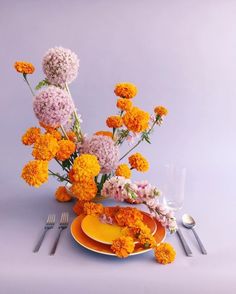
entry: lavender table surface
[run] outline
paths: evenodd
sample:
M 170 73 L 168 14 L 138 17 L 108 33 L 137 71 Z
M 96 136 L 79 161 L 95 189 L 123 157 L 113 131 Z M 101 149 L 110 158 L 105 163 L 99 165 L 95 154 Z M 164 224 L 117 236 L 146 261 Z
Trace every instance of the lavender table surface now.
M 32 190 L 14 181 L 6 181 L 2 186 L 0 213 L 1 225 L 0 260 L 0 271 L 1 293 L 61 293 L 78 291 L 82 293 L 154 293 L 158 291 L 164 293 L 175 293 L 176 289 L 181 293 L 235 293 L 236 289 L 235 274 L 235 235 L 233 229 L 236 225 L 235 219 L 228 216 L 234 213 L 233 204 L 224 200 L 220 205 L 213 203 L 215 199 L 222 198 L 223 193 L 229 197 L 229 191 L 221 191 L 218 187 L 214 189 L 206 185 L 200 196 L 189 192 L 188 196 L 195 200 L 183 208 L 182 212 L 188 212 L 194 215 L 198 223 L 197 230 L 208 252 L 206 256 L 202 255 L 191 231 L 183 228 L 182 230 L 193 252 L 193 257 L 186 257 L 176 235 L 167 235 L 166 241 L 171 243 L 177 251 L 176 261 L 172 265 L 163 266 L 155 262 L 152 252 L 122 260 L 116 258 L 93 253 L 79 246 L 73 239 L 68 228 L 63 234 L 55 256 L 49 256 L 49 252 L 56 234 L 56 228 L 49 232 L 39 253 L 33 254 L 32 250 L 41 230 L 48 213 L 56 213 L 58 221 L 62 211 L 70 211 L 70 222 L 75 216 L 71 209 L 73 203 L 65 204 L 57 203 L 53 197 L 54 187 L 47 185 L 39 190 Z M 205 206 L 198 206 L 199 198 L 204 199 Z M 207 182 L 213 179 L 208 175 Z M 106 205 L 112 204 L 107 200 Z
M 0 207 L 0 294 L 31 293 L 83 293 L 87 294 L 126 293 L 193 293 L 236 294 L 236 264 L 235 209 L 236 205 L 235 188 L 236 146 L 235 125 L 236 89 L 235 85 L 236 69 L 236 1 L 188 0 L 171 1 L 153 0 L 148 1 L 126 0 L 115 1 L 105 0 L 88 1 L 78 0 L 62 1 L 0 0 L 0 35 L 2 40 L 0 54 L 0 132 L 1 136 L 0 153 L 0 182 L 1 186 Z M 167 236 L 167 241 L 173 245 L 177 252 L 176 262 L 165 267 L 155 263 L 152 252 L 122 260 L 92 253 L 80 247 L 72 238 L 68 229 L 64 232 L 55 256 L 48 255 L 56 233 L 55 229 L 49 233 L 39 253 L 34 255 L 32 251 L 48 213 L 56 213 L 58 221 L 62 211 L 71 211 L 70 220 L 74 218 L 71 208 L 72 204 L 59 204 L 54 199 L 55 181 L 51 180 L 39 189 L 29 188 L 20 178 L 21 168 L 32 158 L 30 148 L 21 145 L 20 138 L 27 128 L 38 124 L 32 112 L 32 98 L 24 82 L 12 67 L 16 60 L 31 61 L 36 67 L 36 73 L 29 79 L 34 86 L 43 76 L 41 69 L 41 58 L 48 48 L 61 45 L 76 52 L 81 60 L 78 78 L 71 86 L 71 91 L 83 119 L 83 130 L 89 134 L 104 129 L 106 116 L 116 113 L 115 106 L 114 85 L 119 82 L 128 81 L 135 83 L 140 90 L 133 102 L 151 113 L 155 105 L 165 105 L 169 110 L 169 114 L 162 127 L 155 132 L 151 146 L 145 145 L 138 148 L 151 163 L 150 171 L 144 175 L 133 172 L 133 179 L 147 179 L 153 184 L 158 184 L 161 164 L 171 162 L 187 167 L 186 201 L 178 217 L 187 212 L 193 215 L 197 222 L 197 230 L 208 252 L 207 257 L 201 254 L 192 233 L 183 228 L 183 233 L 192 249 L 194 257 L 186 257 L 176 235 Z

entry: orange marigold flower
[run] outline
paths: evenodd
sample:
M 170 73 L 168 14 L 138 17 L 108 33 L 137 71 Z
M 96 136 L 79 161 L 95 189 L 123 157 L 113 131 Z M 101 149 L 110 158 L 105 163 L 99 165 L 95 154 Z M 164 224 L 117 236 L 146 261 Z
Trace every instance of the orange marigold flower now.
M 76 148 L 75 144 L 72 141 L 68 140 L 64 140 L 64 139 L 58 142 L 59 146 L 59 150 L 58 151 L 56 154 L 56 158 L 59 160 L 63 161 L 67 159 L 75 152 Z
M 120 258 L 124 258 L 129 256 L 128 255 L 134 251 L 135 246 L 134 242 L 132 238 L 128 236 L 121 236 L 121 237 L 117 239 L 112 242 L 111 250 Z
M 153 237 L 151 233 L 143 233 L 141 232 L 138 238 L 140 243 L 146 248 L 152 248 L 156 246 L 156 241 L 154 237 Z
M 33 155 L 35 159 L 41 160 L 45 160 L 47 161 L 51 160 L 55 156 L 59 149 L 59 146 L 57 140 L 50 134 L 49 133 L 41 135 L 35 143 L 33 149 L 32 155 Z
M 48 180 L 48 163 L 47 161 L 37 160 L 32 160 L 25 165 L 22 171 L 21 177 L 30 185 L 35 187 L 39 187 L 42 184 Z
M 106 131 L 99 131 L 94 134 L 96 135 L 107 136 L 111 138 L 113 138 L 113 136 L 112 132 Z
M 94 155 L 86 154 L 82 154 L 74 160 L 73 167 L 74 174 L 86 173 L 86 174 L 94 177 L 98 175 L 100 171 L 100 166 L 96 156 Z
M 35 70 L 35 68 L 32 63 L 22 61 L 19 61 L 15 62 L 14 66 L 17 72 L 24 74 L 32 74 Z
M 124 124 L 127 128 L 127 129 L 136 133 L 142 132 L 146 130 L 148 127 L 150 117 L 149 113 L 142 110 L 137 107 L 133 107 L 131 110 L 127 111 L 123 117 L 123 120 Z
M 146 172 L 149 168 L 149 164 L 147 160 L 139 153 L 134 153 L 136 154 L 131 155 L 128 159 L 131 166 L 131 168 L 135 169 L 141 172 Z
M 72 142 L 76 142 L 77 138 L 75 132 L 71 131 L 68 131 L 67 133 L 68 139 L 72 141 Z
M 97 192 L 97 186 L 94 180 L 90 178 L 85 181 L 73 183 L 70 189 L 70 190 L 75 197 L 80 201 L 89 201 L 93 199 L 96 196 Z
M 87 201 L 84 205 L 84 213 L 87 215 L 92 215 L 96 216 L 97 215 L 101 215 L 103 212 L 103 205 L 98 203 L 88 202 Z
M 122 118 L 119 116 L 111 116 L 107 118 L 106 123 L 109 128 L 118 128 L 122 127 L 123 123 Z
M 67 191 L 66 187 L 62 186 L 59 186 L 56 191 L 55 193 L 55 197 L 57 201 L 62 202 L 67 202 L 72 200 L 72 196 L 70 195 L 69 194 Z
M 22 137 L 22 143 L 25 145 L 31 145 L 35 143 L 36 141 L 40 136 L 40 129 L 35 127 L 31 127 L 31 129 L 30 127 Z
M 131 109 L 133 106 L 132 101 L 128 99 L 124 98 L 119 98 L 117 101 L 117 102 L 116 106 L 123 111 L 127 111 L 131 110 Z
M 46 133 L 50 133 L 56 140 L 57 138 L 57 141 L 59 141 L 63 138 L 62 137 L 61 133 L 57 130 L 55 129 L 56 130 L 51 130 L 46 132 Z
M 83 212 L 84 203 L 86 202 L 83 201 L 77 201 L 73 207 L 73 211 L 78 215 L 82 214 Z
M 117 168 L 115 172 L 116 177 L 117 176 L 121 176 L 124 177 L 128 179 L 131 178 L 131 171 L 128 165 L 126 164 L 120 164 Z
M 123 226 L 130 226 L 134 225 L 137 220 L 143 220 L 143 216 L 141 212 L 138 209 L 129 207 L 121 207 L 115 215 L 115 219 L 118 225 Z
M 155 107 L 154 111 L 156 114 L 157 115 L 162 116 L 166 116 L 168 114 L 168 110 L 163 106 L 159 106 Z
M 130 83 L 120 83 L 116 85 L 114 91 L 115 95 L 119 97 L 130 99 L 136 96 L 137 92 L 137 88 L 134 84 Z
M 161 243 L 160 245 L 155 248 L 155 257 L 158 262 L 162 264 L 166 264 L 170 263 L 174 261 L 176 256 L 176 253 L 174 249 L 170 244 L 166 243 Z

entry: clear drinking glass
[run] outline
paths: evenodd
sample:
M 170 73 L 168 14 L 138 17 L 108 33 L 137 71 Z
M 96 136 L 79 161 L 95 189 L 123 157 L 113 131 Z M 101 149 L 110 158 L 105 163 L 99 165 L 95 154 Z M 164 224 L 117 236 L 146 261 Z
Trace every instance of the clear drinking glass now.
M 186 168 L 182 167 L 179 167 L 173 164 L 168 164 L 163 167 L 161 174 L 160 188 L 162 192 L 163 202 L 166 206 L 175 211 L 181 209 L 183 205 L 184 201 L 185 186 L 186 174 Z

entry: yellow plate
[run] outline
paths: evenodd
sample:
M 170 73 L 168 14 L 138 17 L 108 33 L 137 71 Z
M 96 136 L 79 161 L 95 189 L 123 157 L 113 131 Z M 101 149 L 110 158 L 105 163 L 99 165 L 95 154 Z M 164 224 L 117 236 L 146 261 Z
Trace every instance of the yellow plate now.
M 82 220 L 84 219 L 85 215 L 82 214 L 80 215 L 74 219 L 71 225 L 71 233 L 75 241 L 85 248 L 91 251 L 102 254 L 107 255 L 115 256 L 111 249 L 111 246 L 109 245 L 98 242 L 90 238 L 85 234 L 84 233 L 81 227 Z M 164 227 L 159 222 L 155 220 L 155 221 L 157 228 L 155 233 L 154 236 L 158 245 L 160 243 L 165 239 L 166 232 Z M 135 245 L 135 249 L 133 253 L 129 255 L 135 255 L 144 253 L 149 251 L 152 249 L 143 249 L 139 243 Z
M 94 240 L 102 243 L 105 244 L 111 245 L 113 240 L 117 239 L 118 238 L 122 235 L 122 227 L 119 226 L 115 224 L 110 224 L 102 223 L 97 216 L 88 215 L 83 218 L 81 225 L 81 227 L 84 233 L 89 237 Z M 146 213 L 142 212 L 143 214 L 143 220 L 146 225 L 151 229 L 152 234 L 154 234 L 156 230 L 156 224 L 152 217 Z

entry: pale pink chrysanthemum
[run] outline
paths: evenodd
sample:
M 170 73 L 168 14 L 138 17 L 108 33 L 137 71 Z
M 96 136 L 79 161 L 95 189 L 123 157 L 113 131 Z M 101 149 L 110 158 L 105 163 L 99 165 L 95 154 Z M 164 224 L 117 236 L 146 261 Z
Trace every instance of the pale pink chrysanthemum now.
M 69 49 L 66 49 L 62 47 L 57 47 L 49 49 L 43 58 L 42 67 L 47 79 L 51 84 L 63 86 L 66 84 L 70 84 L 77 76 L 79 65 L 79 60 L 76 54 Z
M 114 142 L 110 137 L 97 135 L 94 135 L 90 138 L 85 140 L 80 149 L 81 154 L 90 154 L 95 155 L 98 159 L 99 163 L 101 167 L 101 173 L 109 173 L 113 171 L 117 166 L 119 159 L 119 150 L 118 146 L 116 146 Z
M 53 86 L 49 86 L 46 90 L 41 91 L 39 94 L 35 96 L 33 103 L 33 109 L 35 114 L 39 121 L 44 123 L 46 125 L 54 127 L 57 127 L 62 124 L 65 124 L 74 110 L 74 105 L 69 95 L 63 90 L 57 87 Z

